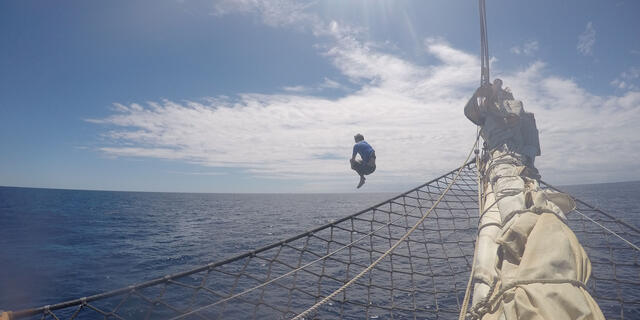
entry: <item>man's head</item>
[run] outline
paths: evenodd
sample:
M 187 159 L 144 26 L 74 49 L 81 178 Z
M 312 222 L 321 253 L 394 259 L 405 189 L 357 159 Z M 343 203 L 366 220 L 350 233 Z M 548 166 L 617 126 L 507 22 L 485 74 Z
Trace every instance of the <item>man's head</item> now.
M 493 83 L 492 88 L 493 93 L 496 94 L 502 90 L 502 85 L 503 83 L 501 79 L 497 78 L 496 78 Z
M 355 135 L 354 138 L 356 143 L 364 140 L 364 136 L 361 134 L 359 133 Z

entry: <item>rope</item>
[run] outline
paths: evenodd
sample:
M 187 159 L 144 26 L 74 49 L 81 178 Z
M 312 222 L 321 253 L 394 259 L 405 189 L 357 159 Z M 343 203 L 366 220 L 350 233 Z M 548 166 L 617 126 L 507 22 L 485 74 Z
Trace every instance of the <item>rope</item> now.
M 405 214 L 391 221 L 345 245 L 321 257 L 270 280 L 218 301 L 201 307 L 175 317 L 168 319 L 173 320 L 181 319 L 190 315 L 229 301 L 271 284 L 279 280 L 304 269 L 316 263 L 324 260 L 347 248 L 351 247 L 355 244 L 383 229 L 386 228 L 406 216 Z M 408 215 L 418 208 L 415 208 L 406 214 Z
M 595 224 L 599 226 L 603 229 L 614 235 L 623 241 L 636 250 L 640 252 L 640 248 L 610 229 L 584 214 L 576 208 L 574 211 Z M 620 220 L 601 210 L 597 208 L 595 208 L 591 205 L 576 198 L 576 202 L 580 202 L 586 206 L 612 219 L 618 223 L 622 224 L 626 226 L 632 230 L 636 232 L 640 232 L 637 228 L 625 222 Z M 543 181 L 548 187 L 559 192 L 567 193 L 563 191 Z
M 596 211 L 609 218 L 610 218 L 615 221 L 615 222 L 623 225 L 637 233 L 640 234 L 640 230 L 639 228 L 628 223 L 615 217 L 609 213 L 606 212 L 601 209 L 594 206 L 586 202 L 576 198 L 575 201 L 584 205 L 590 209 L 594 211 Z M 542 184 L 543 183 L 548 187 L 556 191 L 569 194 L 568 193 L 546 182 L 541 180 Z
M 14 311 L 11 320 L 39 318 L 54 319 L 98 318 L 131 319 L 168 319 L 248 289 L 317 258 L 383 226 L 381 231 L 324 260 L 327 264 L 320 269 L 319 263 L 255 291 L 184 318 L 229 318 L 260 319 L 266 316 L 289 319 L 338 288 L 382 254 L 416 222 L 445 189 L 459 168 L 455 169 L 408 191 L 366 209 L 261 248 L 191 270 L 167 276 L 154 281 L 133 285 L 117 291 L 24 311 Z M 314 312 L 310 317 L 350 318 L 367 315 L 371 317 L 420 318 L 430 315 L 436 318 L 456 318 L 459 314 L 473 256 L 478 214 L 476 158 L 466 164 L 446 195 L 425 221 L 393 253 L 355 283 Z M 594 256 L 589 291 L 608 319 L 620 318 L 619 310 L 625 309 L 625 315 L 640 312 L 640 303 L 633 294 L 640 284 L 640 265 L 636 263 L 640 253 L 579 214 L 573 214 L 568 221 L 589 255 Z M 636 233 L 628 225 L 576 199 L 582 212 L 632 242 Z M 483 203 L 483 212 L 496 203 Z M 473 295 L 471 290 L 468 311 L 472 308 Z M 543 188 L 553 188 L 541 181 Z
M 633 248 L 638 251 L 640 251 L 640 247 L 639 247 L 635 245 L 631 242 L 610 229 L 594 220 L 581 212 L 577 209 L 574 209 L 575 212 L 581 215 L 595 224 L 614 235 L 626 243 Z
M 473 307 L 469 314 L 472 318 L 477 319 L 481 319 L 482 316 L 490 310 L 491 309 L 487 309 L 487 306 L 490 307 L 489 301 L 491 298 L 494 292 L 497 287 L 498 281 L 498 279 L 495 279 L 491 285 L 489 290 L 485 298 Z
M 288 254 L 296 253 L 301 261 L 304 255 L 310 254 L 318 257 L 330 251 L 317 254 L 309 247 L 298 248 L 294 245 L 306 237 L 322 243 L 342 245 L 351 242 L 359 235 L 366 234 L 363 239 L 369 238 L 371 248 L 362 247 L 358 244 L 350 246 L 348 256 L 324 259 L 349 267 L 355 259 L 363 258 L 362 250 L 381 253 L 387 249 L 373 250 L 375 239 L 388 239 L 390 245 L 395 236 L 390 235 L 380 235 L 380 230 L 399 227 L 398 221 L 409 218 L 419 220 L 420 216 L 411 213 L 427 208 L 419 201 L 433 202 L 459 168 L 449 172 L 390 199 L 353 214 L 295 236 L 252 251 L 186 271 L 84 298 L 72 300 L 52 305 L 48 308 L 43 307 L 17 311 L 12 313 L 12 319 L 21 319 L 35 314 L 48 315 L 57 310 L 74 311 L 78 314 L 97 312 L 103 315 L 108 314 L 116 318 L 129 318 L 125 314 L 131 307 L 127 304 L 132 298 L 141 299 L 143 305 L 147 305 L 147 312 L 169 312 L 173 314 L 157 318 L 169 318 L 198 307 L 200 296 L 213 296 L 215 300 L 227 297 L 235 292 L 237 287 L 243 287 L 240 292 L 248 287 L 238 280 L 258 281 L 261 283 L 272 278 L 261 279 L 262 271 L 246 269 L 247 265 L 256 259 L 265 260 L 268 264 L 292 269 L 302 264 L 290 266 L 285 258 L 266 258 L 262 256 L 278 250 L 289 250 Z M 447 222 L 452 218 L 467 220 L 474 218 L 468 213 L 477 209 L 464 208 L 462 212 L 455 203 L 475 206 L 474 195 L 468 193 L 475 184 L 471 170 L 476 161 L 469 161 L 448 194 L 455 198 L 454 202 L 443 200 L 438 207 L 448 211 L 452 216 L 435 217 L 436 221 L 442 219 Z M 239 304 L 246 308 L 245 303 L 250 303 L 262 308 L 267 308 L 286 317 L 296 315 L 291 309 L 293 297 L 299 304 L 307 297 L 316 295 L 316 299 L 322 298 L 321 293 L 316 294 L 307 290 L 305 286 L 296 286 L 294 277 L 293 284 L 270 281 L 271 287 L 260 286 L 269 293 L 282 289 L 288 290 L 289 303 L 284 307 L 263 302 L 262 294 L 258 302 L 236 296 L 234 301 L 224 300 L 223 314 L 228 302 L 236 311 Z M 438 230 L 439 239 L 430 240 L 424 239 L 424 243 L 440 244 L 445 255 L 450 248 L 444 248 L 445 244 L 450 242 L 450 237 L 459 238 L 457 249 L 461 250 L 473 241 L 463 241 L 465 236 L 455 226 Z M 157 288 L 176 290 L 192 290 L 191 297 L 185 307 L 170 304 L 176 301 L 175 297 L 163 294 L 151 297 Z M 323 269 L 320 273 L 313 270 L 307 270 L 302 274 L 308 277 L 319 277 L 318 284 L 324 279 L 341 281 Z M 400 259 L 415 257 L 419 259 L 431 259 L 428 252 L 423 251 L 404 253 L 400 255 Z M 417 273 L 418 277 L 427 276 L 433 278 L 452 276 L 433 272 L 428 275 Z M 236 280 L 228 285 L 218 280 L 222 276 L 232 277 Z M 244 261 L 245 266 L 241 269 L 231 270 L 226 268 Z M 370 283 L 367 290 L 390 290 Z M 376 219 L 376 213 L 388 215 L 390 219 L 383 221 Z M 471 258 L 470 254 L 458 256 L 455 252 L 453 259 Z M 337 233 L 324 236 L 323 232 L 335 229 Z M 452 294 L 447 290 L 440 291 L 434 288 L 434 293 Z M 423 311 L 423 307 L 414 304 L 414 310 Z M 360 230 L 364 224 L 371 225 L 370 229 Z M 266 295 L 265 300 L 274 300 L 273 296 Z M 440 310 L 440 312 L 451 313 L 451 310 Z M 199 278 L 198 283 L 194 284 L 193 280 Z M 384 224 L 378 228 L 373 224 Z M 407 222 L 406 231 L 411 226 Z M 351 248 L 356 248 L 352 256 Z M 424 292 L 420 288 L 415 292 Z M 458 216 L 461 212 L 467 215 Z M 386 210 L 383 206 L 390 206 Z M 200 313 L 196 317 L 203 317 Z
M 486 299 L 477 304 L 470 313 L 473 319 L 481 319 L 486 314 L 491 311 L 491 307 L 508 291 L 519 286 L 538 283 L 543 284 L 563 284 L 568 283 L 586 290 L 587 289 L 584 283 L 580 281 L 572 279 L 530 279 L 528 280 L 518 280 L 510 283 L 506 286 L 502 288 L 492 296 L 498 282 L 496 280 L 492 286 Z
M 306 310 L 294 317 L 290 320 L 299 320 L 311 312 L 315 310 L 333 298 L 374 268 L 379 263 L 398 247 L 402 243 L 407 239 L 412 232 L 416 230 L 421 223 L 426 219 L 434 208 L 440 203 L 444 196 L 449 190 L 458 177 L 465 165 L 469 160 L 473 151 L 476 149 L 479 138 L 477 134 L 473 145 L 462 165 L 458 169 L 454 177 L 447 187 L 441 194 L 435 203 L 431 207 L 416 223 L 413 227 L 398 240 L 382 255 L 375 261 L 349 281 L 329 295 Z
M 490 84 L 489 58 L 488 49 L 487 27 L 486 20 L 486 9 L 485 0 L 479 0 L 480 29 L 481 47 L 481 87 Z M 459 320 L 464 320 L 468 306 L 475 268 L 475 265 L 477 257 L 477 244 L 474 250 L 474 254 L 472 262 L 472 266 L 467 285 L 463 302 L 459 316 Z M 477 147 L 476 150 L 476 160 L 477 182 L 478 197 L 479 217 L 481 218 L 484 213 L 482 209 L 481 198 L 482 193 L 480 171 L 480 162 Z M 479 135 L 479 126 L 477 126 L 477 131 L 476 146 Z M 480 231 L 478 228 L 478 235 Z
M 477 256 L 478 246 L 476 245 L 474 250 L 474 254 L 472 262 L 472 266 L 467 285 L 463 302 L 458 319 L 460 320 L 464 320 L 466 316 L 467 311 L 470 298 L 471 287 L 472 287 L 473 282 L 473 278 L 475 271 L 475 267 Z
M 470 298 L 471 289 L 474 275 L 478 249 L 478 245 L 476 244 L 472 261 L 472 265 L 463 300 L 463 302 L 459 316 L 459 320 L 464 320 L 466 316 L 468 305 Z M 484 214 L 482 203 L 482 186 L 480 170 L 480 162 L 479 151 L 476 147 L 475 151 L 476 157 L 476 166 L 477 184 L 478 196 L 477 194 L 478 203 L 479 217 L 481 218 Z M 479 126 L 477 126 L 477 136 L 479 136 Z M 480 230 L 479 227 L 477 234 L 479 234 Z

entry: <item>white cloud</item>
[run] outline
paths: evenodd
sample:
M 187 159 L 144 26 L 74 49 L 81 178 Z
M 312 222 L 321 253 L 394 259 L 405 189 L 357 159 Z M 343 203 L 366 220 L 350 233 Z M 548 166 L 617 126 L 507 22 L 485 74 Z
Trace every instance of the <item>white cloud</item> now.
M 596 32 L 591 21 L 587 23 L 584 32 L 579 35 L 578 40 L 577 49 L 580 54 L 587 56 L 593 55 L 593 47 L 595 43 L 596 39 Z
M 574 81 L 549 74 L 544 63 L 537 62 L 525 69 L 504 77 L 506 83 L 510 83 L 516 95 L 523 100 L 527 109 L 535 113 L 540 133 L 543 154 L 536 163 L 545 178 L 566 183 L 615 181 L 640 178 L 640 168 L 635 161 L 640 157 L 640 152 L 637 147 L 640 143 L 640 137 L 636 134 L 640 120 L 640 92 L 632 91 L 620 96 L 599 96 L 591 93 L 577 85 Z
M 511 52 L 518 55 L 523 54 L 529 56 L 533 55 L 534 53 L 538 51 L 539 47 L 539 44 L 537 40 L 531 40 L 526 42 L 521 46 L 515 46 L 510 49 Z
M 397 181 L 412 177 L 416 183 L 443 170 L 450 170 L 452 159 L 464 160 L 460 150 L 470 149 L 475 128 L 463 118 L 461 109 L 476 79 L 474 73 L 479 67 L 475 58 L 444 43 L 432 41 L 427 44 L 427 50 L 443 61 L 437 65 L 421 67 L 391 55 L 375 52 L 365 45 L 350 38 L 337 37 L 335 46 L 329 49 L 327 54 L 343 73 L 365 83 L 356 92 L 335 100 L 294 94 L 274 95 L 247 94 L 239 96 L 237 100 L 217 99 L 201 102 L 183 102 L 164 101 L 160 103 L 116 105 L 116 113 L 107 118 L 92 121 L 115 127 L 105 135 L 114 143 L 100 150 L 112 155 L 161 158 L 186 161 L 212 167 L 241 167 L 256 176 L 286 178 L 318 178 L 341 180 L 350 172 L 348 166 L 354 132 L 362 132 L 376 149 L 380 169 L 376 174 L 379 178 Z
M 100 149 L 109 155 L 169 159 L 199 164 L 203 166 L 241 168 L 253 176 L 286 179 L 294 178 L 309 182 L 314 191 L 328 191 L 344 187 L 345 176 L 352 175 L 348 166 L 354 132 L 362 132 L 376 150 L 378 170 L 374 175 L 378 185 L 413 185 L 452 169 L 463 160 L 474 139 L 475 128 L 463 115 L 462 109 L 478 83 L 479 62 L 475 55 L 457 49 L 441 39 L 427 39 L 424 44 L 426 52 L 437 59 L 432 65 L 420 65 L 381 50 L 381 44 L 372 44 L 358 39 L 359 30 L 335 22 L 314 24 L 314 34 L 330 38 L 331 42 L 323 47 L 325 55 L 357 88 L 338 99 L 299 94 L 295 85 L 285 94 L 244 94 L 234 98 L 223 96 L 196 101 L 177 102 L 165 100 L 159 103 L 115 105 L 114 114 L 104 119 L 89 120 L 111 128 L 105 135 L 112 143 Z M 579 182 L 617 180 L 640 177 L 640 170 L 634 159 L 640 158 L 637 124 L 640 120 L 640 92 L 631 91 L 621 96 L 599 96 L 588 92 L 574 81 L 551 74 L 543 62 L 535 62 L 525 69 L 501 72 L 505 82 L 536 116 L 541 134 L 543 156 L 536 162 L 544 177 L 552 181 Z M 331 88 L 340 85 L 333 80 L 324 79 L 323 85 Z M 258 1 L 242 1 L 253 5 Z

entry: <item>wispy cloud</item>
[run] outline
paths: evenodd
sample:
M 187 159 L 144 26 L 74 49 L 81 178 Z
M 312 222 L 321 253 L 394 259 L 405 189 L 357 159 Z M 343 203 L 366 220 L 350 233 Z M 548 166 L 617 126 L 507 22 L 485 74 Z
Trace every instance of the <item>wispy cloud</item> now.
M 626 71 L 622 72 L 619 76 L 610 82 L 610 84 L 618 89 L 625 90 L 639 90 L 640 88 L 637 84 L 637 80 L 640 79 L 640 68 L 636 67 L 631 67 Z
M 523 46 L 518 45 L 511 48 L 510 51 L 511 52 L 518 55 L 524 54 L 525 55 L 530 56 L 537 52 L 539 48 L 539 44 L 537 40 L 531 40 L 526 42 L 522 45 Z
M 168 173 L 182 175 L 187 175 L 206 176 L 223 176 L 229 174 L 225 172 L 211 171 L 194 172 L 176 171 L 168 171 Z
M 596 32 L 591 21 L 587 23 L 584 32 L 579 35 L 578 40 L 577 49 L 580 54 L 587 56 L 593 55 L 593 49 L 596 39 Z
M 324 82 L 322 83 L 320 87 L 324 88 L 337 89 L 347 89 L 343 85 L 336 81 L 328 78 L 324 78 Z
M 305 11 L 308 7 L 313 5 L 314 1 L 303 2 L 291 0 L 219 0 L 214 3 L 212 15 L 220 16 L 235 13 L 254 14 L 262 19 L 265 24 L 271 26 L 291 26 L 295 28 L 313 26 L 320 22 L 316 15 L 310 14 Z
M 283 87 L 284 90 L 290 92 L 304 92 L 311 91 L 311 88 L 299 85 L 297 86 L 287 86 Z
M 323 82 L 313 86 L 304 86 L 300 85 L 292 86 L 286 86 L 282 88 L 285 91 L 295 93 L 318 93 L 324 90 L 338 90 L 345 91 L 349 88 L 336 81 L 328 78 L 324 78 Z
M 159 158 L 190 162 L 209 167 L 227 167 L 242 168 L 253 176 L 283 179 L 295 178 L 313 182 L 314 190 L 329 190 L 344 183 L 344 176 L 351 173 L 348 166 L 353 134 L 360 131 L 376 149 L 378 169 L 375 175 L 379 183 L 392 185 L 417 183 L 458 165 L 473 142 L 475 127 L 463 116 L 462 109 L 477 84 L 479 62 L 475 55 L 455 48 L 442 39 L 424 40 L 424 51 L 435 58 L 433 64 L 420 65 L 384 51 L 384 44 L 367 42 L 358 38 L 362 30 L 334 22 L 321 22 L 317 17 L 310 20 L 314 35 L 327 39 L 320 47 L 324 54 L 350 82 L 352 89 L 339 98 L 331 99 L 318 95 L 300 94 L 294 85 L 284 94 L 244 94 L 231 98 L 224 96 L 181 102 L 167 100 L 143 104 L 115 105 L 115 112 L 107 118 L 90 120 L 111 128 L 105 135 L 111 143 L 100 150 L 114 156 Z M 580 87 L 575 81 L 550 74 L 543 62 L 538 61 L 523 69 L 502 72 L 502 77 L 529 110 L 535 113 L 541 133 L 543 155 L 537 163 L 543 174 L 565 182 L 601 181 L 632 176 L 640 177 L 640 169 L 633 159 L 639 158 L 637 125 L 640 121 L 640 92 L 630 91 L 621 96 L 597 96 Z M 299 15 L 307 14 L 293 7 L 279 11 L 265 1 L 239 1 L 241 10 L 253 10 L 269 17 L 265 22 L 286 25 L 289 21 L 280 16 L 293 11 Z M 325 87 L 343 87 L 334 80 L 322 79 Z M 593 41 L 585 47 L 592 49 Z

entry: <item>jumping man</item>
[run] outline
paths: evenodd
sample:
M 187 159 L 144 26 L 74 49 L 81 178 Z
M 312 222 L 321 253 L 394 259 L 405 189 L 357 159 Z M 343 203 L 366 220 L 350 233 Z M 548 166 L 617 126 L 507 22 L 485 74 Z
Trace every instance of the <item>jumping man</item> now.
M 360 178 L 359 184 L 357 186 L 359 189 L 365 182 L 365 175 L 368 175 L 374 172 L 376 168 L 375 161 L 376 158 L 374 149 L 365 141 L 363 135 L 357 133 L 354 137 L 356 143 L 353 148 L 352 158 L 350 159 L 351 167 L 354 170 L 359 174 Z M 360 154 L 361 160 L 356 160 L 356 154 Z

